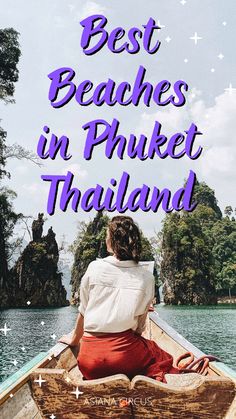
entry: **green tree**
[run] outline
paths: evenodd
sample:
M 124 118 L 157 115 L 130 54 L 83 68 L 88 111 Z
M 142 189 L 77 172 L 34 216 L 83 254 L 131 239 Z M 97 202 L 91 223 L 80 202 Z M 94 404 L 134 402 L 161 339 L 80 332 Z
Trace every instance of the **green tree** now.
M 197 181 L 195 186 L 194 189 L 194 200 L 199 204 L 197 205 L 202 205 L 211 208 L 214 212 L 215 218 L 221 219 L 222 217 L 222 213 L 218 205 L 217 199 L 216 199 L 214 190 L 213 190 L 204 182 L 199 182 Z
M 13 102 L 12 98 L 14 94 L 15 87 L 14 85 L 18 80 L 19 73 L 17 66 L 21 53 L 20 51 L 18 38 L 19 36 L 18 32 L 11 28 L 5 29 L 0 29 L 0 99 L 6 103 Z
M 234 219 L 230 220 L 230 219 L 227 213 L 226 217 L 216 223 L 213 227 L 212 232 L 214 243 L 212 250 L 213 255 L 215 259 L 216 269 L 216 286 L 219 295 L 224 296 L 228 294 L 230 297 L 232 293 L 236 295 L 236 223 Z
M 168 304 L 205 304 L 216 303 L 215 272 L 215 261 L 212 253 L 212 249 L 214 242 L 211 231 L 215 223 L 221 219 L 222 215 L 213 190 L 204 183 L 197 182 L 194 191 L 194 200 L 199 203 L 195 210 L 191 213 L 183 211 L 179 213 L 168 214 L 165 219 L 162 231 L 162 241 L 161 248 L 162 256 L 160 277 L 164 285 L 163 289 L 164 301 Z
M 85 272 L 90 262 L 96 259 L 96 257 L 104 257 L 108 255 L 105 242 L 107 223 L 108 225 L 109 218 L 101 212 L 97 212 L 97 213 L 93 220 L 88 223 L 83 222 L 79 223 L 78 234 L 76 239 L 71 248 L 74 255 L 74 261 L 72 269 L 71 277 L 72 291 L 72 303 L 77 303 L 79 295 L 78 294 L 81 279 Z
M 4 131 L 0 126 L 0 181 L 7 173 L 5 169 L 6 161 L 5 153 L 6 149 L 6 145 L 5 142 L 7 134 L 6 131 Z
M 226 206 L 224 212 L 225 215 L 229 217 L 232 215 L 233 211 L 232 207 L 230 206 Z
M 6 103 L 13 102 L 12 98 L 14 93 L 14 84 L 18 79 L 18 72 L 17 65 L 19 60 L 20 54 L 18 39 L 18 34 L 13 28 L 0 30 L 0 99 Z M 0 261 L 1 259 L 0 268 L 0 286 L 3 287 L 3 284 L 6 282 L 8 274 L 9 239 L 12 234 L 14 226 L 19 216 L 13 211 L 12 200 L 15 195 L 13 192 L 5 188 L 0 188 Z M 7 173 L 5 169 L 6 159 L 6 144 L 5 142 L 7 133 L 0 126 L 0 181 Z
M 14 227 L 16 223 L 21 216 L 21 214 L 16 214 L 13 209 L 12 200 L 17 196 L 14 192 L 8 189 L 4 188 L 0 188 L 0 261 L 1 259 L 0 268 L 0 285 L 1 289 L 5 284 L 8 276 L 8 264 L 9 252 L 11 251 L 11 247 L 9 243 L 9 239 L 12 235 Z

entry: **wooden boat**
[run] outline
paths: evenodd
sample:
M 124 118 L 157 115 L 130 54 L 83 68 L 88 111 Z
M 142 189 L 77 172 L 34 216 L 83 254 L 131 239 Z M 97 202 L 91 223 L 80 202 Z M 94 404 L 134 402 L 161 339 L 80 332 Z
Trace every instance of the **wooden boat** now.
M 52 419 L 103 418 L 153 418 L 209 419 L 236 418 L 236 405 L 235 394 L 236 372 L 220 362 L 211 362 L 207 376 L 202 376 L 194 373 L 179 375 L 167 375 L 167 383 L 161 383 L 141 375 L 134 377 L 131 382 L 125 375 L 119 374 L 102 379 L 83 381 L 76 362 L 76 353 L 65 344 L 59 343 L 47 353 L 40 353 L 17 372 L 0 385 L 0 419 L 33 419 L 48 418 Z M 164 349 L 176 357 L 188 351 L 192 352 L 195 358 L 199 358 L 204 354 L 180 335 L 160 318 L 156 311 L 150 313 L 146 332 L 146 336 L 154 340 Z

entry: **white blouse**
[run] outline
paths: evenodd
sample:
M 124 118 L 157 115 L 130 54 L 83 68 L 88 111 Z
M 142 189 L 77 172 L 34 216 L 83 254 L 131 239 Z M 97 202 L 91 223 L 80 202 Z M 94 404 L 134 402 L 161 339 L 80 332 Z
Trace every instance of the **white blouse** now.
M 140 316 L 145 315 L 154 297 L 154 276 L 141 263 L 137 263 L 132 260 L 124 261 L 120 261 L 113 256 L 109 256 L 103 259 L 98 259 L 90 263 L 85 274 L 81 280 L 79 312 L 84 316 L 84 330 L 88 332 L 121 332 L 130 329 L 136 330 L 139 329 Z

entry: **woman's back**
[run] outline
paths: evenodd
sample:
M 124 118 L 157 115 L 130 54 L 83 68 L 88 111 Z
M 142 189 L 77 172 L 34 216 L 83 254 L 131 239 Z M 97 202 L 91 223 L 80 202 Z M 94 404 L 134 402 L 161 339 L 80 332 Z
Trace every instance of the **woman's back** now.
M 144 314 L 154 297 L 154 278 L 152 274 L 140 264 L 132 260 L 119 260 L 113 256 L 102 259 L 98 259 L 90 264 L 82 280 L 80 292 L 81 300 L 79 310 L 84 317 L 84 330 L 88 332 L 120 332 L 130 329 L 136 330 L 138 325 L 138 317 Z

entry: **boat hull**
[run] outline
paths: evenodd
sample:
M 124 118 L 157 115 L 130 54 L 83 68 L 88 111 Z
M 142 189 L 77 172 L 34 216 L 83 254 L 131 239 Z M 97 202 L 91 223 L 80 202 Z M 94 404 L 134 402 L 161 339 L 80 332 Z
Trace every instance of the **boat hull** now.
M 230 419 L 236 417 L 235 391 L 236 373 L 225 365 L 218 362 L 210 363 L 209 373 L 206 377 L 197 374 L 175 375 L 167 374 L 167 384 L 158 382 L 150 378 L 142 376 L 137 376 L 131 381 L 124 375 L 116 375 L 101 379 L 84 381 L 78 368 L 76 358 L 77 352 L 63 344 L 59 343 L 47 353 L 40 354 L 15 374 L 0 385 L 0 419 L 27 419 L 54 418 L 58 419 L 97 418 L 111 417 L 116 418 L 189 418 L 206 418 L 219 419 L 226 418 Z M 205 354 L 185 339 L 161 319 L 155 311 L 150 313 L 145 334 L 147 338 L 155 340 L 161 348 L 172 354 L 174 358 L 188 351 L 193 352 L 195 359 Z

